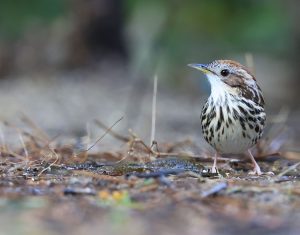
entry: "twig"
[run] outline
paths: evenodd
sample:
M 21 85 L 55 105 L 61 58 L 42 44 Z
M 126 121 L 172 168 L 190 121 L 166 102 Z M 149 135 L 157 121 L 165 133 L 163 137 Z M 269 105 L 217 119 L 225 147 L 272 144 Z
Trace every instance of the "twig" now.
M 124 142 L 129 142 L 130 140 L 130 138 L 126 136 L 123 136 L 117 133 L 104 124 L 99 120 L 94 120 L 95 123 L 100 127 L 105 130 L 108 130 L 108 133 L 113 137 Z
M 2 126 L 1 124 L 0 131 L 0 136 L 2 147 L 4 150 L 7 150 L 7 146 L 6 145 L 4 133 L 2 127 Z M 2 150 L 1 153 L 2 155 Z
M 53 154 L 54 152 L 54 156 L 56 157 L 55 161 L 51 163 L 48 167 L 44 168 L 37 176 L 37 178 L 39 178 L 41 174 L 45 172 L 46 170 L 51 169 L 52 166 L 55 165 L 59 158 L 58 154 L 54 151 L 55 150 L 50 149 Z M 32 178 L 33 181 L 36 179 Z
M 227 189 L 228 185 L 228 183 L 226 182 L 221 182 L 215 185 L 207 191 L 202 192 L 201 196 L 203 197 L 201 198 L 205 198 L 210 196 L 215 195 L 221 191 Z
M 289 172 L 293 170 L 297 169 L 297 168 L 300 164 L 300 162 L 297 163 L 289 167 L 279 174 L 278 173 L 277 178 L 279 178 L 283 176 Z
M 186 157 L 197 158 L 197 160 L 206 161 L 213 161 L 213 158 L 211 157 L 207 157 L 194 154 L 183 153 L 177 152 L 169 153 L 171 152 L 164 153 L 166 152 L 158 152 L 148 147 L 142 140 L 137 138 L 132 142 L 139 143 L 145 148 L 145 150 L 149 153 L 150 153 L 156 156 L 162 157 L 171 156 Z M 234 161 L 238 162 L 241 160 L 237 159 L 229 158 L 225 158 L 219 157 L 218 160 L 221 161 L 226 162 L 230 162 Z
M 27 150 L 26 145 L 24 141 L 24 139 L 21 133 L 19 133 L 19 138 L 23 148 L 26 159 L 26 162 L 28 162 L 28 159 L 29 155 Z
M 108 128 L 101 137 L 99 137 L 88 149 L 78 152 L 81 153 L 87 152 L 91 149 L 100 141 L 111 131 L 113 127 L 119 123 L 123 118 L 122 116 L 120 119 L 119 119 L 114 123 L 113 124 L 113 125 Z
M 36 130 L 36 134 L 37 133 L 41 136 L 43 140 L 49 141 L 49 137 L 37 124 L 24 113 L 22 113 L 22 117 L 21 120 L 29 125 L 32 129 Z

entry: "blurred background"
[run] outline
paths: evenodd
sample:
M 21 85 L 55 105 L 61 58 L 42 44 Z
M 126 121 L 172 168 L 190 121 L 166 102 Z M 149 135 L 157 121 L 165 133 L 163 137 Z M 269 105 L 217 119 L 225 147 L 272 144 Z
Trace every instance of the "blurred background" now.
M 191 136 L 197 140 L 201 139 L 199 117 L 202 105 L 209 94 L 209 85 L 202 74 L 187 67 L 188 62 L 207 63 L 215 59 L 233 59 L 245 64 L 249 61 L 265 94 L 268 112 L 274 115 L 283 109 L 290 110 L 291 123 L 297 124 L 299 108 L 298 88 L 300 84 L 299 79 L 300 32 L 299 21 L 300 2 L 296 0 L 263 0 L 259 1 L 221 0 L 202 1 L 196 0 L 181 1 L 177 0 L 153 1 L 123 0 L 31 0 L 25 1 L 1 0 L 0 7 L 0 116 L 2 120 L 14 120 L 24 113 L 49 133 L 76 136 L 85 135 L 87 128 L 99 135 L 99 129 L 95 128 L 92 120 L 99 119 L 108 125 L 124 115 L 124 119 L 117 128 L 125 133 L 130 127 L 145 139 L 149 138 L 151 125 L 151 111 L 153 76 L 158 75 L 157 118 L 157 141 L 173 141 Z
M 106 181 L 105 175 L 71 173 L 70 178 L 56 167 L 57 161 L 42 152 L 31 154 L 41 156 L 42 163 L 24 159 L 27 140 L 33 145 L 34 139 L 20 131 L 29 129 L 33 136 L 44 136 L 40 129 L 45 131 L 55 143 L 54 149 L 72 142 L 76 154 L 90 146 L 105 132 L 94 121 L 99 120 L 109 127 L 122 116 L 123 120 L 112 129 L 126 136 L 130 128 L 149 145 L 150 140 L 153 81 L 157 74 L 158 80 L 156 123 L 156 138 L 159 148 L 166 146 L 173 151 L 197 154 L 213 150 L 203 141 L 199 116 L 203 105 L 210 93 L 210 87 L 203 74 L 186 66 L 190 63 L 208 63 L 216 59 L 233 59 L 251 67 L 264 93 L 267 112 L 267 128 L 264 145 L 268 153 L 286 150 L 292 160 L 299 159 L 300 115 L 299 97 L 300 75 L 300 0 L 184 0 L 138 0 L 0 0 L 0 146 L 21 154 L 12 155 L 15 161 L 1 155 L 0 208 L 0 234 L 100 234 L 166 234 L 203 234 L 265 234 L 299 234 L 299 190 L 296 173 L 292 181 L 274 181 L 266 175 L 262 180 L 236 177 L 247 190 L 243 194 L 239 185 L 229 180 L 230 191 L 224 198 L 212 197 L 218 203 L 188 196 L 188 190 L 197 196 L 199 190 L 192 185 L 197 184 L 204 193 L 216 189 L 211 183 L 225 182 L 223 178 L 208 180 L 193 177 L 190 181 L 183 181 L 183 177 L 177 178 L 178 193 L 162 184 L 162 189 L 151 188 L 152 182 L 147 179 L 143 184 L 147 189 L 138 195 L 135 190 L 142 190 L 138 180 L 137 186 L 129 186 L 116 179 Z M 115 187 L 119 190 L 128 190 L 138 202 L 136 206 L 117 207 L 99 203 L 100 194 L 93 196 L 62 196 L 65 183 L 80 189 Z M 105 150 L 129 150 L 129 146 L 107 135 L 91 151 L 106 155 Z M 30 179 L 31 171 L 38 174 L 37 178 L 48 169 L 47 161 L 59 177 Z M 149 199 L 154 206 L 144 207 L 141 202 Z M 292 163 L 283 158 L 284 167 Z M 109 151 L 108 155 L 118 155 L 117 151 Z M 50 197 L 37 197 L 47 193 Z M 15 151 L 17 145 L 21 151 Z M 77 160 L 75 156 L 69 162 Z M 45 167 L 41 172 L 39 167 Z

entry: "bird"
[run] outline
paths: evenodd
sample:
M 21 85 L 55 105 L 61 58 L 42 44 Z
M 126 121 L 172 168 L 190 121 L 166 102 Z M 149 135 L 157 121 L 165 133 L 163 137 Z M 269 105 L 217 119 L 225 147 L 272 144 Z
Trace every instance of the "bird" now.
M 238 154 L 247 153 L 249 156 L 254 166 L 253 171 L 248 173 L 260 175 L 262 174 L 260 167 L 257 163 L 250 150 L 258 141 L 262 136 L 266 121 L 266 114 L 264 108 L 265 103 L 261 89 L 253 73 L 245 66 L 233 60 L 216 60 L 207 64 L 189 64 L 189 66 L 203 72 L 206 76 L 210 84 L 211 92 L 209 97 L 204 105 L 200 116 L 203 135 L 204 139 L 216 150 L 213 165 L 211 171 L 213 173 L 218 173 L 217 162 L 218 157 L 222 154 Z

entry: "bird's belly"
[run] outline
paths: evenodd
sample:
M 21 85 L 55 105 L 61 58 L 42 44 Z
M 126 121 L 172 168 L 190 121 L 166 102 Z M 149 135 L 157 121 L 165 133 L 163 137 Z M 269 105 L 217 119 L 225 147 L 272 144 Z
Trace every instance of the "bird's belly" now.
M 245 151 L 253 146 L 256 142 L 255 138 L 257 138 L 257 134 L 255 130 L 253 129 L 248 129 L 248 127 L 245 131 L 241 126 L 239 122 L 234 122 L 236 123 L 232 123 L 228 128 L 224 127 L 224 132 L 222 127 L 219 131 L 214 131 L 213 135 L 208 134 L 208 138 L 204 135 L 205 138 L 210 145 L 216 149 L 219 153 L 232 154 L 236 154 L 245 152 Z M 216 129 L 216 125 L 209 126 L 214 130 Z
M 251 137 L 257 134 L 255 133 L 251 133 L 250 129 L 247 133 L 248 136 L 244 137 L 243 134 L 243 130 L 237 126 L 236 128 L 229 128 L 227 132 L 224 135 L 220 135 L 220 138 L 213 138 L 211 145 L 212 144 L 217 149 L 219 153 L 232 154 L 236 154 L 245 152 L 246 150 L 250 148 L 255 144 L 253 140 L 255 138 Z

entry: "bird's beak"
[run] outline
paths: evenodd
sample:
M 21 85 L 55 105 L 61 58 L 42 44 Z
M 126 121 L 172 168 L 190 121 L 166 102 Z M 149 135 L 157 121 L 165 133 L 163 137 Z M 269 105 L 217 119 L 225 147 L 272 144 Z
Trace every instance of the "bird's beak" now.
M 207 65 L 203 64 L 188 64 L 188 66 L 196 69 L 201 71 L 205 74 L 212 72 L 208 69 Z

